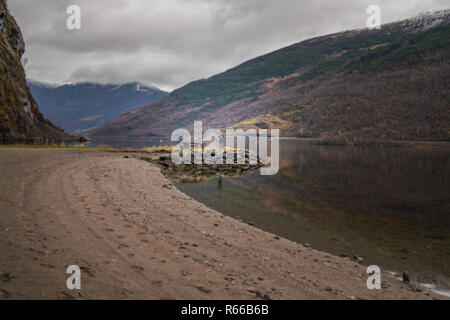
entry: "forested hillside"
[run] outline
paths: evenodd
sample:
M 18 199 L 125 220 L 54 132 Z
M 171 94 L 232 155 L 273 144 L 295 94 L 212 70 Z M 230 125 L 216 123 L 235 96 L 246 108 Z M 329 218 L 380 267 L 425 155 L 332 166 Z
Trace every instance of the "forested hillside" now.
M 426 12 L 415 18 L 385 25 L 379 30 L 355 30 L 311 39 L 254 59 L 218 75 L 191 83 L 172 92 L 168 97 L 130 112 L 95 132 L 96 136 L 141 137 L 157 135 L 168 136 L 174 129 L 182 127 L 191 128 L 194 120 L 202 120 L 207 127 L 223 128 L 232 126 L 246 128 L 280 128 L 283 136 L 323 139 L 341 139 L 347 141 L 378 140 L 450 140 L 450 88 L 449 84 L 450 68 L 450 10 Z

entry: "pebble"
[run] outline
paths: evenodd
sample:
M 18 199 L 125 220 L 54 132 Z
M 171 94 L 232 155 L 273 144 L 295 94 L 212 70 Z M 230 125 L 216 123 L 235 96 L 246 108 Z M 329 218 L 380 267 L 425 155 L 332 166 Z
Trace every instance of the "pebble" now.
M 354 260 L 361 264 L 365 261 L 364 260 L 363 258 L 356 255 L 353 257 Z

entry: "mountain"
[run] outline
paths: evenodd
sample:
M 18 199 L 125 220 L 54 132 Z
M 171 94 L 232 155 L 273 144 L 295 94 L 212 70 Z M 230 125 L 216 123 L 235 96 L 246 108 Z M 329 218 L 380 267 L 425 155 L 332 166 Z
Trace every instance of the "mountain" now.
M 5 0 L 0 0 L 0 143 L 10 143 L 31 140 L 35 137 L 46 137 L 52 139 L 68 139 L 73 138 L 44 118 L 27 85 L 25 74 L 21 61 L 21 57 L 25 50 L 25 46 L 21 32 L 16 22 L 9 12 Z
M 415 18 L 388 24 L 374 30 L 364 29 L 343 32 L 307 40 L 254 59 L 213 77 L 196 81 L 174 91 L 168 96 L 154 103 L 146 105 L 128 113 L 95 131 L 93 135 L 115 137 L 140 137 L 156 135 L 168 136 L 176 128 L 192 128 L 194 120 L 203 120 L 205 126 L 215 128 L 235 127 L 246 128 L 280 128 L 283 136 L 323 139 L 341 139 L 347 141 L 378 139 L 405 139 L 450 140 L 450 104 L 449 100 L 450 58 L 450 10 L 437 10 L 424 13 Z
M 108 122 L 131 110 L 161 98 L 167 95 L 167 93 L 156 88 L 146 86 L 140 83 L 110 84 L 81 83 L 58 86 L 50 85 L 34 81 L 28 81 L 29 86 L 33 95 L 40 106 L 43 113 L 49 119 L 69 132 L 76 134 L 86 134 L 91 130 Z

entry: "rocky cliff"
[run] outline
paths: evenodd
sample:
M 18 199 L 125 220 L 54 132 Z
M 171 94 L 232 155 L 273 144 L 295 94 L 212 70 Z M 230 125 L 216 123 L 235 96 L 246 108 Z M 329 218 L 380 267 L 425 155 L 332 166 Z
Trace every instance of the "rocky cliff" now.
M 70 139 L 71 137 L 43 117 L 27 85 L 25 73 L 21 62 L 21 58 L 25 50 L 25 44 L 20 29 L 15 20 L 9 13 L 5 0 L 0 0 L 0 143 L 4 143 L 23 142 L 27 140 L 31 140 L 35 137 L 40 137 L 52 139 Z

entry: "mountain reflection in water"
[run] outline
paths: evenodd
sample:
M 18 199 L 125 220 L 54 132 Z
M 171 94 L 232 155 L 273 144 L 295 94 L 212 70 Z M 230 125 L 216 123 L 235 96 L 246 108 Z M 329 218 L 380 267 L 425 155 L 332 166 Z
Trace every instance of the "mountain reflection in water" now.
M 216 178 L 197 184 L 178 185 L 183 192 L 217 210 L 271 232 L 301 243 L 308 243 L 314 248 L 339 255 L 362 256 L 367 264 L 377 264 L 383 269 L 399 271 L 409 271 L 423 281 L 435 281 L 449 286 L 450 270 L 450 152 L 450 148 L 416 147 L 366 147 L 314 146 L 298 141 L 280 141 L 280 170 L 277 176 L 262 176 L 257 173 L 232 179 L 224 179 L 222 189 L 218 191 Z

